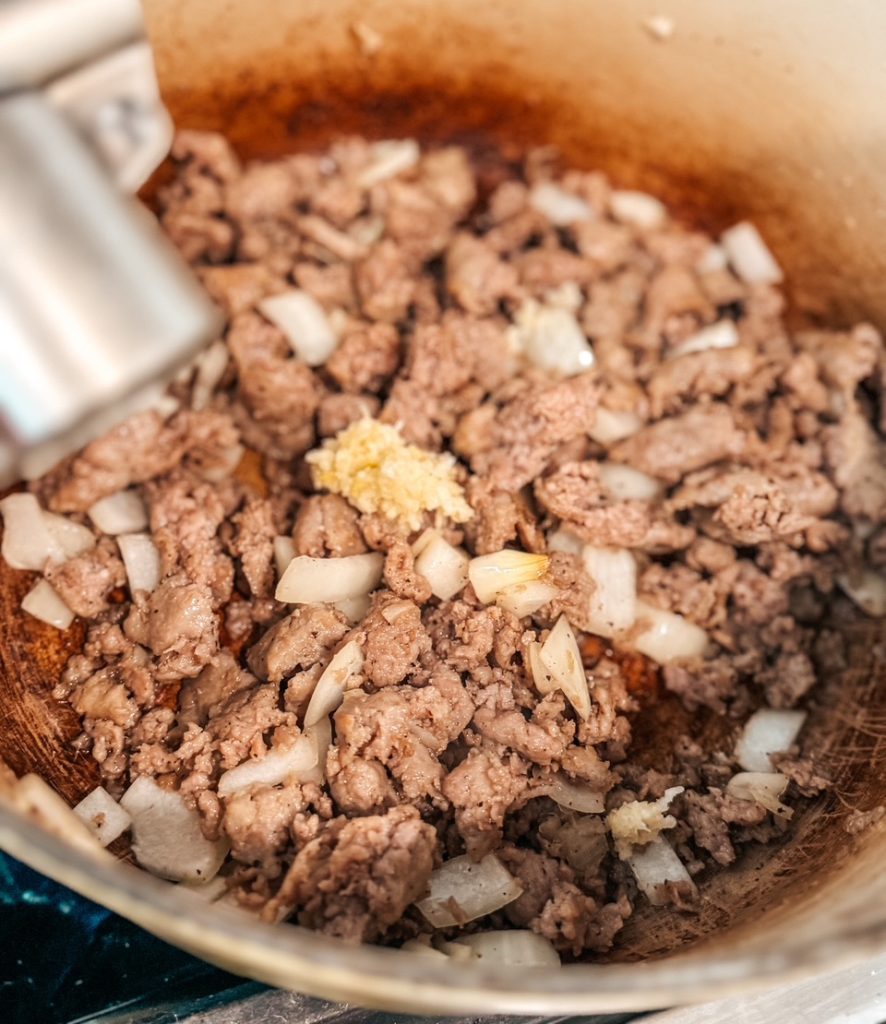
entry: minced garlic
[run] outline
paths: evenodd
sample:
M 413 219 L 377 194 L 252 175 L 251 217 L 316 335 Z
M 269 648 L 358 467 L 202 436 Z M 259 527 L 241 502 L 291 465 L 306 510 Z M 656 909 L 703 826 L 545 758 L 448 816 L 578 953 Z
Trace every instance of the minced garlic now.
M 608 814 L 606 822 L 615 843 L 618 856 L 622 859 L 629 857 L 634 846 L 644 846 L 654 841 L 663 830 L 674 827 L 677 823 L 674 817 L 665 813 L 672 799 L 683 791 L 683 787 L 671 787 L 659 801 L 635 801 L 624 804 Z
M 474 515 L 455 476 L 455 460 L 451 455 L 431 453 L 404 441 L 397 428 L 370 418 L 364 418 L 353 423 L 305 457 L 310 465 L 315 486 L 343 496 L 363 513 L 380 513 L 388 518 L 400 521 L 411 529 L 417 529 L 422 525 L 424 512 L 434 512 L 458 524 Z

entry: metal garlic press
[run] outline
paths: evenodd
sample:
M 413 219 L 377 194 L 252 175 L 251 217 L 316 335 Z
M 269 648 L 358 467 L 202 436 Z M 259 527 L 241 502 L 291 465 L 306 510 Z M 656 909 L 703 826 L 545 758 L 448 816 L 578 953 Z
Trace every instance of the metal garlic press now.
M 152 217 L 132 196 L 167 154 L 172 138 L 172 123 L 160 98 L 138 0 L 0 0 L 0 487 L 21 477 L 32 478 L 126 415 L 156 402 L 167 380 L 220 327 L 218 314 Z

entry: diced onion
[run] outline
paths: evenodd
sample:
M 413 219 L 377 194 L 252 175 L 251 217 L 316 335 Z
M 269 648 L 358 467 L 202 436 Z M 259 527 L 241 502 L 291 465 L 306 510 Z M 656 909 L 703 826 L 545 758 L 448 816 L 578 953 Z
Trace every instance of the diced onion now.
M 559 595 L 559 589 L 552 584 L 540 580 L 536 580 L 510 586 L 499 592 L 496 598 L 496 604 L 520 618 L 532 614 Z
M 757 711 L 747 720 L 735 747 L 735 759 L 743 769 L 749 772 L 775 772 L 770 755 L 788 751 L 794 743 L 807 717 L 805 711 L 778 710 L 765 708 Z
M 507 587 L 539 579 L 547 572 L 549 565 L 549 556 L 523 552 L 512 549 L 504 549 L 497 552 L 481 556 L 470 560 L 468 568 L 469 579 L 479 600 L 484 603 L 494 602 L 499 593 Z
M 427 580 L 434 595 L 441 600 L 448 600 L 463 589 L 468 581 L 468 572 L 469 556 L 461 549 L 450 544 L 438 534 L 431 538 L 422 548 L 415 561 L 415 571 Z
M 523 887 L 494 855 L 490 854 L 477 863 L 465 855 L 448 860 L 430 875 L 428 896 L 416 902 L 416 906 L 433 927 L 442 928 L 460 925 L 492 913 L 517 899 L 523 893 Z
M 627 861 L 636 879 L 638 886 L 653 906 L 662 906 L 669 902 L 667 894 L 663 887 L 669 883 L 678 884 L 689 888 L 692 894 L 698 892 L 695 885 L 681 860 L 666 839 L 659 837 L 644 847 L 634 851 Z
M 675 818 L 666 812 L 672 800 L 685 790 L 682 786 L 668 788 L 658 801 L 635 800 L 623 804 L 608 814 L 606 820 L 620 858 L 627 859 L 635 847 L 647 845 L 655 840 L 663 830 L 673 828 L 677 823 Z
M 286 569 L 295 556 L 295 543 L 292 537 L 282 535 L 278 535 L 274 539 L 273 543 L 275 564 L 278 577 L 282 577 Z
M 598 407 L 595 414 L 594 422 L 587 432 L 589 437 L 600 445 L 607 446 L 631 436 L 639 431 L 643 425 L 643 421 L 640 416 L 631 411 L 625 410 L 614 411 L 603 407 Z
M 260 758 L 252 759 L 224 772 L 218 780 L 218 796 L 227 797 L 252 785 L 277 786 L 293 776 L 301 782 L 303 775 L 317 766 L 317 747 L 307 736 L 301 736 L 290 746 L 284 749 L 272 750 Z
M 188 807 L 180 793 L 163 789 L 151 778 L 142 776 L 135 780 L 119 801 L 132 818 L 132 852 L 140 865 L 155 875 L 175 881 L 208 881 L 216 875 L 229 849 L 228 842 L 207 840 L 201 831 L 199 814 Z
M 73 808 L 73 812 L 80 818 L 93 833 L 103 847 L 107 847 L 130 827 L 132 819 L 129 814 L 103 787 L 99 786 L 91 792 Z
M 406 139 L 404 140 L 385 140 L 374 143 L 371 147 L 371 158 L 369 163 L 360 173 L 357 180 L 360 187 L 368 189 L 376 185 L 416 166 L 420 157 L 420 149 L 416 140 Z
M 74 558 L 93 548 L 96 542 L 96 538 L 90 529 L 66 517 L 43 511 L 43 518 L 51 535 L 62 551 L 63 560 Z
M 589 688 L 580 653 L 574 633 L 565 615 L 561 615 L 538 652 L 539 660 L 572 705 L 578 715 L 585 720 L 590 715 L 591 707 Z
M 429 527 L 422 531 L 418 538 L 411 544 L 411 552 L 416 559 L 431 542 L 435 538 L 440 536 L 439 531 Z
M 459 942 L 473 950 L 479 960 L 488 965 L 497 965 L 528 968 L 537 967 L 547 968 L 560 966 L 560 958 L 555 948 L 549 940 L 529 930 L 514 929 L 483 932 L 463 937 Z
M 71 845 L 93 856 L 104 858 L 110 857 L 99 844 L 94 833 L 55 790 L 36 774 L 28 773 L 15 782 L 6 796 L 14 806 L 38 823 L 42 827 Z
M 667 611 L 637 600 L 636 605 L 636 618 L 640 628 L 631 639 L 631 644 L 636 650 L 662 665 L 678 660 L 702 656 L 707 649 L 709 641 L 707 633 L 681 615 Z
M 594 215 L 593 210 L 583 199 L 551 182 L 540 182 L 531 189 L 528 197 L 530 206 L 545 216 L 555 226 L 560 227 L 592 219 Z
M 723 319 L 698 331 L 673 348 L 669 354 L 672 359 L 678 357 L 713 349 L 726 349 L 734 347 L 739 343 L 739 333 L 733 320 Z
M 127 575 L 131 594 L 141 591 L 151 592 L 158 586 L 161 573 L 161 561 L 159 551 L 150 536 L 144 533 L 123 534 L 116 538 Z
M 728 265 L 728 260 L 725 251 L 722 246 L 715 244 L 711 244 L 696 265 L 696 269 L 698 273 L 705 274 L 721 271 L 726 269 Z
M 10 567 L 16 569 L 43 570 L 47 562 L 57 563 L 64 561 L 65 556 L 59 541 L 49 526 L 49 518 L 44 513 L 35 497 L 28 493 L 10 494 L 0 502 L 0 510 L 3 516 L 4 528 L 0 553 Z
M 212 465 L 200 468 L 199 472 L 203 479 L 209 482 L 217 483 L 229 478 L 239 465 L 246 450 L 245 446 L 241 444 L 234 444 L 227 448 L 220 454 L 219 458 L 214 460 Z
M 278 584 L 275 595 L 277 600 L 286 603 L 307 604 L 339 601 L 368 594 L 377 587 L 382 577 L 384 556 L 377 552 L 335 558 L 315 558 L 307 556 L 297 556 L 290 562 Z
M 193 410 L 200 411 L 204 410 L 209 406 L 213 393 L 224 375 L 229 361 L 229 354 L 227 346 L 223 341 L 219 340 L 210 345 L 196 360 L 196 372 L 191 394 L 191 406 Z
M 399 948 L 404 952 L 434 960 L 443 961 L 447 961 L 451 958 L 446 954 L 417 939 L 412 939 L 407 941 Z
M 213 903 L 218 901 L 228 893 L 227 879 L 219 874 L 207 882 L 185 882 L 179 883 L 177 891 L 185 892 L 205 902 Z
M 98 530 L 107 535 L 115 535 L 140 532 L 148 527 L 148 514 L 143 501 L 136 491 L 128 490 L 118 492 L 101 499 L 88 509 L 88 515 Z
M 333 739 L 331 718 L 327 716 L 320 719 L 311 725 L 305 728 L 304 734 L 314 746 L 317 762 L 314 768 L 302 775 L 302 782 L 313 782 L 320 786 L 326 781 L 326 769 L 327 755 Z
M 355 623 L 360 622 L 368 612 L 371 602 L 369 595 L 358 595 L 358 596 L 341 600 L 333 603 L 334 607 L 348 618 L 351 623 Z
M 722 233 L 721 242 L 730 263 L 736 273 L 746 284 L 775 284 L 782 281 L 783 275 L 780 267 L 755 226 L 747 221 L 737 224 Z
M 28 613 L 38 619 L 61 630 L 66 630 L 72 623 L 74 616 L 73 612 L 49 583 L 41 578 L 21 601 L 21 608 Z
M 610 199 L 610 209 L 614 218 L 624 224 L 643 230 L 649 230 L 659 227 L 665 222 L 667 215 L 666 207 L 656 198 L 643 192 L 626 190 L 619 190 L 612 193 Z
M 570 781 L 562 775 L 558 775 L 539 792 L 547 796 L 560 806 L 582 814 L 601 814 L 605 809 L 605 796 L 601 791 L 586 784 L 578 784 Z
M 587 627 L 599 636 L 610 637 L 631 627 L 636 619 L 637 611 L 636 583 L 637 577 L 636 561 L 630 551 L 623 549 L 605 548 L 586 545 L 582 550 L 582 561 L 586 572 L 595 585 L 589 600 Z
M 582 540 L 561 526 L 556 530 L 549 534 L 547 538 L 547 546 L 549 551 L 555 551 L 564 552 L 569 554 L 580 555 L 583 547 Z
M 552 371 L 567 376 L 575 375 L 591 368 L 595 361 L 594 353 L 573 312 L 563 308 L 543 306 L 533 300 L 529 300 L 522 305 L 515 316 L 518 343 L 531 362 L 543 369 Z
M 310 727 L 339 707 L 349 682 L 360 675 L 363 665 L 363 651 L 357 640 L 351 640 L 337 652 L 319 678 L 306 709 L 304 721 L 306 727 Z
M 337 338 L 325 311 L 311 295 L 298 288 L 265 298 L 259 302 L 258 307 L 261 313 L 281 330 L 295 353 L 309 366 L 319 366 L 325 362 L 336 348 Z
M 864 612 L 869 616 L 877 618 L 886 616 L 886 576 L 877 573 L 872 570 L 866 569 L 857 576 L 842 573 L 836 576 L 837 583 L 850 599 Z
M 663 485 L 660 481 L 649 475 L 626 465 L 615 463 L 603 462 L 598 465 L 600 482 L 608 497 L 614 501 L 639 500 L 654 500 L 660 497 L 663 491 Z
M 444 951 L 451 961 L 459 963 L 466 963 L 475 961 L 479 959 L 476 953 L 468 946 L 459 941 L 442 941 L 439 943 L 441 951 Z
M 779 800 L 787 788 L 789 780 L 785 775 L 775 772 L 743 772 L 735 775 L 728 782 L 725 791 L 727 795 L 737 799 L 755 802 L 763 806 L 772 813 L 781 817 L 790 818 L 794 812 Z

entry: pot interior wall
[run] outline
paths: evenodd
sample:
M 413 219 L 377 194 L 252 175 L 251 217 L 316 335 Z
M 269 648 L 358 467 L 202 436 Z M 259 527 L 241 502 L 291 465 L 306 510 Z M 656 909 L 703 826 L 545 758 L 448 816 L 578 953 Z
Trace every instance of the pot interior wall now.
M 490 168 L 495 146 L 514 159 L 533 145 L 554 144 L 573 165 L 604 168 L 619 184 L 656 190 L 692 221 L 714 229 L 745 216 L 760 225 L 790 275 L 796 315 L 838 323 L 863 316 L 886 324 L 886 257 L 879 243 L 886 212 L 881 200 L 886 172 L 886 106 L 876 101 L 886 83 L 886 67 L 872 55 L 886 25 L 886 9 L 866 0 L 848 1 L 835 21 L 832 6 L 800 0 L 709 4 L 703 0 L 671 0 L 672 38 L 656 40 L 643 24 L 658 8 L 635 0 L 527 0 L 523 2 L 331 0 L 226 0 L 146 0 L 163 93 L 179 126 L 224 130 L 246 157 L 317 147 L 344 133 L 465 141 Z M 748 855 L 706 887 L 700 914 L 687 916 L 641 908 L 628 925 L 619 957 L 664 956 L 710 936 L 702 949 L 792 941 L 800 921 L 825 941 L 853 930 L 882 938 L 883 885 L 877 865 L 886 849 L 883 831 L 851 839 L 843 827 L 850 812 L 886 803 L 886 755 L 881 734 L 886 715 L 886 677 L 873 626 L 855 637 L 856 676 L 850 687 L 823 686 L 812 716 L 811 737 L 835 783 L 835 793 L 805 808 L 786 842 Z M 3 687 L 0 753 L 17 771 L 37 770 L 69 799 L 82 796 L 98 779 L 90 758 L 69 747 L 78 727 L 71 712 L 48 698 L 60 669 L 83 635 L 75 627 L 62 642 L 53 630 L 16 613 L 29 581 L 0 567 L 0 677 Z M 666 767 L 671 737 L 691 726 L 677 702 L 663 699 L 635 723 L 649 765 Z M 713 750 L 733 728 L 712 716 L 702 720 L 702 740 Z M 378 35 L 379 49 L 367 45 L 367 28 Z

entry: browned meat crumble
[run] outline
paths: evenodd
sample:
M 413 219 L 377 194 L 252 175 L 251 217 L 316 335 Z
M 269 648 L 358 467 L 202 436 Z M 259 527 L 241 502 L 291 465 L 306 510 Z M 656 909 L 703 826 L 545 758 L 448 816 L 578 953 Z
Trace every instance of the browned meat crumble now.
M 706 753 L 688 737 L 674 737 L 676 769 L 666 775 L 632 762 L 632 724 L 663 691 L 742 723 L 756 707 L 800 708 L 822 673 L 842 671 L 840 636 L 824 626 L 838 605 L 844 622 L 857 613 L 835 581 L 857 578 L 862 564 L 886 567 L 886 461 L 883 341 L 868 324 L 842 332 L 789 332 L 776 286 L 743 281 L 711 238 L 662 216 L 632 218 L 601 174 L 557 170 L 538 157 L 479 178 L 462 148 L 430 150 L 387 171 L 383 160 L 404 152 L 351 138 L 323 153 L 243 165 L 220 136 L 182 132 L 174 145 L 175 176 L 159 196 L 160 221 L 229 318 L 219 370 L 205 393 L 205 362 L 173 384 L 179 410 L 138 414 L 33 486 L 44 507 L 82 522 L 97 499 L 132 487 L 145 504 L 161 573 L 153 592 L 130 593 L 114 537 L 47 571 L 46 577 L 73 612 L 90 620 L 85 648 L 69 662 L 55 694 L 75 707 L 107 790 L 117 798 L 140 775 L 182 794 L 209 839 L 225 838 L 231 847 L 222 871 L 231 898 L 273 920 L 290 919 L 350 941 L 397 942 L 502 927 L 531 929 L 568 958 L 608 951 L 641 894 L 614 846 L 605 813 L 682 786 L 667 809 L 674 822 L 661 833 L 694 877 L 732 864 L 743 845 L 780 836 L 788 816 L 725 790 L 738 768 L 733 749 Z M 404 441 L 458 458 L 453 473 L 474 514 L 462 521 L 427 513 L 419 530 L 316 487 L 305 454 L 366 416 L 395 427 Z M 442 601 L 416 567 L 416 541 L 428 527 L 473 558 L 509 548 L 551 556 L 544 577 L 557 592 L 527 616 L 479 599 L 470 582 Z M 659 665 L 634 649 L 638 628 L 600 639 L 590 608 L 598 587 L 580 553 L 582 545 L 631 552 L 640 600 L 706 631 L 706 650 Z M 362 669 L 330 720 L 331 740 L 312 776 L 219 793 L 222 773 L 291 746 L 308 732 L 305 713 L 328 661 L 351 641 L 359 647 Z M 494 852 L 523 893 L 485 918 L 435 931 L 418 908 L 435 867 L 464 854 L 478 861 Z M 279 553 L 328 559 L 383 553 L 380 581 L 362 607 L 275 601 Z M 561 688 L 541 693 L 529 663 L 532 645 L 545 640 L 563 613 L 578 641 L 590 690 L 590 713 L 580 716 Z M 257 304 L 296 288 L 313 296 L 336 340 L 322 365 L 308 365 Z M 795 748 L 775 759 L 789 805 L 829 784 Z M 542 334 L 541 358 L 526 356 L 542 330 L 579 332 L 590 346 L 572 371 L 544 361 L 559 343 Z M 597 813 L 570 809 L 551 794 L 561 782 L 599 796 Z M 663 914 L 693 907 L 692 886 L 662 886 Z M 573 214 L 543 212 L 551 189 Z M 721 344 L 697 344 L 700 331 L 717 324 Z

